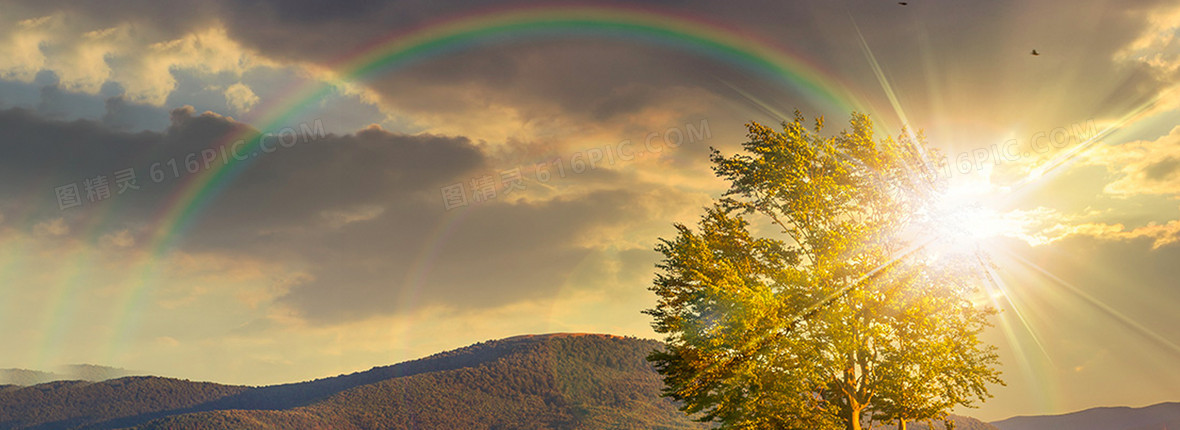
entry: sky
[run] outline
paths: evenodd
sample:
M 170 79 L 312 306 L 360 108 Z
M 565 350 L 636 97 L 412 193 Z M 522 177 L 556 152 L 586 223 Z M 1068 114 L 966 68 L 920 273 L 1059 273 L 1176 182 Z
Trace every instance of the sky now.
M 1180 218 L 1180 5 L 1167 1 L 832 1 L 585 3 L 487 2 L 476 9 L 457 1 L 117 1 L 86 3 L 2 0 L 0 4 L 0 328 L 0 368 L 44 369 L 83 362 L 179 378 L 254 385 L 305 380 L 386 365 L 489 339 L 526 333 L 597 332 L 655 338 L 648 315 L 658 239 L 674 235 L 673 222 L 692 224 L 727 186 L 710 171 L 709 148 L 732 154 L 745 139 L 745 123 L 777 124 L 797 110 L 840 131 L 854 110 L 871 115 L 880 137 L 918 130 L 948 157 L 945 173 L 958 195 L 990 214 L 979 226 L 1003 293 L 993 298 L 1001 312 L 984 338 L 999 346 L 1006 386 L 991 388 L 995 398 L 965 414 L 986 419 L 1178 400 Z

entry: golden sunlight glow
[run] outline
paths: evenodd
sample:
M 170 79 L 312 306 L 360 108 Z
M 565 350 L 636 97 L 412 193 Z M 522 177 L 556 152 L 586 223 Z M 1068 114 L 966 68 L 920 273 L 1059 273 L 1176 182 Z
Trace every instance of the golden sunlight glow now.
M 1025 222 L 1018 217 L 1008 213 L 1003 213 L 990 205 L 1000 200 L 1001 194 L 991 186 L 984 184 L 959 183 L 951 186 L 931 208 L 927 221 L 935 237 L 932 244 L 938 252 L 973 252 L 986 240 L 1001 237 L 1023 237 Z

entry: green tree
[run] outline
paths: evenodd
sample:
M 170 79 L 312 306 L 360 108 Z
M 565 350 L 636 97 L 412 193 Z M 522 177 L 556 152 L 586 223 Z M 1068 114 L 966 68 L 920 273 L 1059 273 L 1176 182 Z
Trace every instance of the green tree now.
M 868 116 L 853 114 L 848 131 L 824 138 L 822 117 L 809 128 L 799 112 L 780 132 L 756 123 L 747 124 L 749 141 L 743 144 L 744 152 L 727 157 L 715 149 L 711 156 L 716 174 L 731 183 L 730 189 L 703 216 L 696 229 L 676 224 L 677 236 L 661 240 L 656 250 L 664 255 L 652 289 L 658 297 L 657 305 L 648 311 L 656 331 L 665 335 L 667 348 L 649 357 L 665 379 L 665 395 L 682 402 L 682 410 L 727 428 L 858 429 L 864 416 L 900 422 L 944 416 L 948 408 L 988 397 L 986 383 L 999 382 L 994 350 L 977 339 L 990 310 L 973 306 L 970 297 L 980 278 L 965 257 L 925 253 L 929 240 L 921 237 L 940 191 L 937 158 L 920 136 L 876 140 Z M 752 231 L 752 220 L 768 231 Z

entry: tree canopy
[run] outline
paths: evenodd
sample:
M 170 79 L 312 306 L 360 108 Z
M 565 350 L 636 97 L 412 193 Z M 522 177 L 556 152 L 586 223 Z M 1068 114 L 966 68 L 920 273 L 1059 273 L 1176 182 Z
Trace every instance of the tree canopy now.
M 929 249 L 933 208 L 944 188 L 937 168 L 938 154 L 927 146 L 922 136 L 904 132 L 897 138 L 876 139 L 869 117 L 853 113 L 848 130 L 824 137 L 822 117 L 809 126 L 799 112 L 778 131 L 754 122 L 747 125 L 749 135 L 742 152 L 728 157 L 714 148 L 711 157 L 716 175 L 730 182 L 731 188 L 705 212 L 696 228 L 678 224 L 676 237 L 661 240 L 656 250 L 664 255 L 652 288 L 659 300 L 649 311 L 656 331 L 666 336 L 667 349 L 650 357 L 666 381 L 666 395 L 682 402 L 683 410 L 728 428 L 861 429 L 864 417 L 899 423 L 944 417 L 951 407 L 988 398 L 987 385 L 1000 382 L 995 351 L 978 338 L 993 310 L 971 302 L 982 279 L 977 255 L 937 252 Z

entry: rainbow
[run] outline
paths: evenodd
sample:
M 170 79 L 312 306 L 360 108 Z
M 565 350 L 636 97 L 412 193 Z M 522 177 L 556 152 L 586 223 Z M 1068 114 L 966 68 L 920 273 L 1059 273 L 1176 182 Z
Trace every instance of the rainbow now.
M 247 121 L 252 127 L 243 125 L 209 147 L 223 148 L 240 141 L 241 154 L 257 153 L 263 137 L 258 130 L 276 130 L 289 125 L 305 106 L 336 90 L 342 83 L 359 82 L 433 56 L 461 51 L 486 43 L 545 37 L 608 38 L 672 48 L 708 58 L 786 85 L 805 96 L 810 101 L 842 113 L 864 109 L 848 89 L 821 67 L 803 56 L 742 30 L 684 15 L 655 10 L 620 6 L 539 6 L 485 11 L 447 18 L 390 34 L 328 64 L 332 79 L 310 80 L 255 109 L 255 115 Z M 199 217 L 203 209 L 212 201 L 249 165 L 249 161 L 230 160 L 225 163 L 215 163 L 212 169 L 190 177 L 156 215 L 150 241 L 149 256 L 165 255 Z M 137 307 L 151 276 L 145 276 L 129 295 L 125 310 L 130 311 Z
M 862 108 L 849 94 L 846 86 L 840 84 L 814 62 L 742 31 L 686 16 L 635 8 L 611 7 L 540 7 L 470 14 L 429 24 L 383 38 L 331 63 L 329 68 L 337 75 L 332 82 L 313 81 L 264 105 L 259 115 L 251 121 L 260 130 L 274 130 L 286 126 L 306 105 L 331 93 L 342 83 L 362 81 L 377 74 L 427 58 L 468 48 L 490 39 L 522 38 L 545 36 L 597 36 L 639 41 L 681 49 L 715 59 L 780 81 L 802 92 L 809 98 L 845 112 Z M 168 205 L 159 220 L 154 242 L 157 247 L 171 243 L 188 228 L 200 212 L 249 162 L 232 160 L 188 181 Z M 256 153 L 262 141 L 260 133 L 251 127 L 241 127 L 211 146 L 216 148 L 240 141 L 246 142 L 242 153 Z

